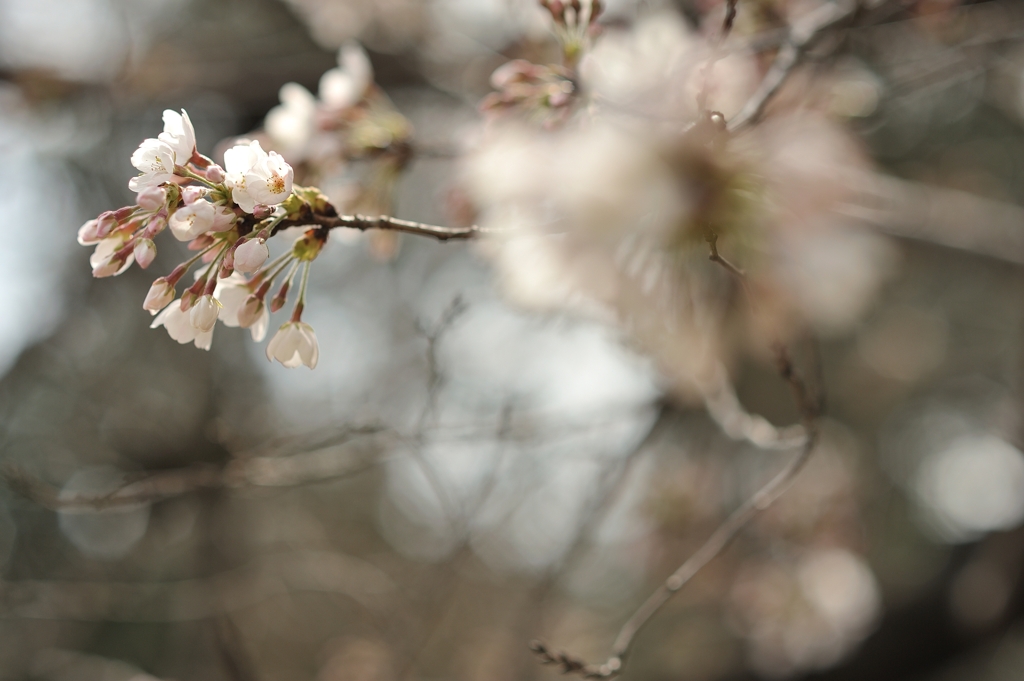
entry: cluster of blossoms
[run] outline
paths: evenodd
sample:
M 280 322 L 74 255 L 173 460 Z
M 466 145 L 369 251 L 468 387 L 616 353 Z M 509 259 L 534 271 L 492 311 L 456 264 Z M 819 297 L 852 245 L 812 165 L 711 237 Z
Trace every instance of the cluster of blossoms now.
M 727 125 L 757 89 L 757 63 L 740 53 L 719 51 L 669 14 L 645 18 L 629 30 L 607 31 L 565 77 L 576 85 L 569 105 L 541 97 L 510 95 L 566 67 L 513 63 L 498 70 L 491 124 L 465 168 L 465 184 L 477 209 L 503 288 L 515 301 L 544 310 L 575 310 L 620 324 L 643 351 L 656 357 L 678 392 L 705 395 L 718 366 L 729 365 L 742 348 L 761 352 L 766 340 L 784 342 L 807 327 L 822 332 L 842 331 L 858 319 L 877 291 L 891 257 L 886 241 L 849 223 L 842 210 L 854 184 L 868 168 L 856 142 L 825 112 L 811 106 L 777 107 L 765 120 L 734 133 Z M 744 271 L 744 283 L 707 257 L 720 249 Z M 565 109 L 555 120 L 555 104 Z
M 278 152 L 295 167 L 297 182 L 318 186 L 338 210 L 345 213 L 388 214 L 392 213 L 392 196 L 397 179 L 411 158 L 412 126 L 375 83 L 372 65 L 364 50 L 357 43 L 346 43 L 338 50 L 338 66 L 327 71 L 320 78 L 317 96 L 298 83 L 286 83 L 279 91 L 280 104 L 268 111 L 262 129 L 251 136 L 261 140 L 267 148 Z M 385 260 L 395 255 L 398 234 L 373 230 L 369 235 L 371 252 Z
M 153 282 L 142 306 L 156 316 L 151 327 L 164 327 L 173 340 L 209 350 L 217 320 L 228 326 L 248 328 L 254 341 L 262 341 L 268 329 L 270 313 L 282 309 L 301 267 L 302 271 L 298 297 L 289 321 L 282 325 L 267 346 L 267 357 L 289 367 L 317 365 L 318 343 L 312 327 L 301 321 L 310 267 L 326 240 L 326 230 L 308 229 L 285 254 L 271 261 L 267 241 L 285 225 L 315 208 L 327 210 L 327 203 L 318 192 L 293 185 L 293 169 L 277 152 L 266 152 L 257 140 L 240 143 L 225 151 L 223 167 L 197 152 L 194 129 L 186 113 L 167 110 L 163 114 L 164 130 L 158 137 L 145 140 L 132 156 L 132 163 L 141 174 L 131 179 L 128 186 L 138 194 L 135 204 L 104 213 L 83 225 L 77 234 L 80 245 L 96 245 L 90 261 L 95 277 L 117 276 L 135 263 L 145 270 L 158 254 L 153 238 L 166 229 L 197 254 Z M 198 266 L 193 282 L 177 297 L 176 286 L 194 266 Z M 281 282 L 275 294 L 266 301 L 275 282 Z

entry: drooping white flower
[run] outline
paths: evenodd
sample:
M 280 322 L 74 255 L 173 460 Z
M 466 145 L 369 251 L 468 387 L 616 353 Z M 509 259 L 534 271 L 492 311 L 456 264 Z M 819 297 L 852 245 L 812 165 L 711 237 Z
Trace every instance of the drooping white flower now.
M 246 278 L 236 272 L 227 278 L 219 280 L 214 294 L 221 304 L 219 318 L 226 326 L 248 328 L 254 342 L 260 342 L 264 339 L 269 323 L 269 312 L 261 299 L 258 306 L 247 304 L 250 299 L 255 298 L 249 286 Z
M 289 369 L 303 364 L 312 369 L 317 365 L 319 352 L 317 339 L 313 329 L 309 324 L 294 321 L 283 324 L 268 344 L 266 352 L 268 360 L 276 360 Z
M 279 91 L 280 104 L 269 111 L 265 119 L 264 126 L 267 133 L 285 156 L 294 161 L 305 157 L 310 140 L 314 132 L 317 102 L 315 97 L 304 87 L 296 83 L 286 83 Z
M 129 253 L 123 260 L 116 257 L 117 252 L 121 250 L 127 240 L 127 234 L 116 234 L 100 241 L 90 259 L 90 264 L 93 269 L 93 276 L 99 278 L 119 275 L 129 268 L 134 261 L 135 257 L 133 253 Z
M 174 180 L 175 152 L 169 145 L 158 139 L 151 138 L 143 141 L 131 158 L 132 165 L 140 171 L 140 175 L 130 179 L 128 188 L 137 192 Z
M 168 223 L 172 233 L 179 241 L 189 241 L 213 229 L 216 216 L 214 204 L 204 200 L 197 200 L 176 210 L 169 218 Z
M 192 325 L 190 318 L 191 310 L 181 310 L 180 300 L 175 300 L 156 316 L 152 323 L 150 328 L 164 327 L 171 338 L 181 344 L 193 342 L 196 348 L 207 350 L 211 347 L 212 341 L 213 328 L 203 332 Z
M 200 332 L 206 332 L 212 330 L 218 318 L 221 307 L 221 303 L 212 295 L 202 295 L 191 308 L 189 318 L 192 325 Z
M 180 165 L 187 163 L 192 156 L 196 146 L 194 129 L 186 112 L 182 110 L 180 114 L 171 110 L 165 110 L 163 113 L 164 131 L 158 135 L 158 139 L 166 144 L 173 150 L 176 163 Z
M 353 106 L 360 101 L 373 80 L 373 69 L 368 57 L 360 45 L 350 42 L 341 47 L 338 54 L 338 67 L 324 73 L 319 82 L 319 97 L 329 109 L 340 110 Z
M 257 237 L 246 241 L 237 247 L 234 254 L 234 268 L 240 272 L 250 274 L 255 273 L 259 270 L 269 257 L 269 249 L 265 243 L 261 242 Z
M 167 306 L 174 299 L 175 293 L 175 289 L 166 278 L 161 277 L 154 281 L 148 293 L 143 304 L 143 309 L 150 311 L 154 315 Z
M 226 185 L 232 190 L 232 199 L 246 212 L 252 214 L 257 205 L 274 206 L 285 200 L 291 194 L 294 171 L 284 158 L 275 152 L 266 153 L 257 140 L 246 144 L 237 145 L 225 152 Z

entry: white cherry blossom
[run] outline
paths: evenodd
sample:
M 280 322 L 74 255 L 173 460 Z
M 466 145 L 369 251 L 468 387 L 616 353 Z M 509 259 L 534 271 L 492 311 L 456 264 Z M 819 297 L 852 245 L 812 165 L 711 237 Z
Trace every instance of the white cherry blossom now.
M 268 360 L 276 360 L 288 368 L 296 368 L 301 364 L 313 369 L 317 365 L 319 352 L 317 339 L 314 330 L 309 324 L 294 321 L 283 324 L 268 344 L 266 352 Z
M 151 138 L 143 141 L 131 158 L 132 165 L 140 171 L 140 175 L 130 179 L 129 184 L 130 190 L 138 192 L 174 180 L 175 152 L 169 145 L 158 139 Z
M 294 171 L 284 158 L 275 152 L 266 153 L 257 140 L 246 144 L 239 144 L 225 152 L 226 185 L 232 190 L 232 199 L 247 213 L 253 213 L 257 205 L 274 206 L 285 200 L 291 194 Z
M 339 49 L 338 60 L 339 66 L 324 73 L 319 82 L 319 95 L 325 106 L 333 110 L 346 109 L 358 103 L 362 98 L 373 80 L 372 66 L 364 50 L 356 43 L 347 43 Z
M 211 331 L 216 323 L 221 307 L 221 303 L 212 295 L 202 295 L 191 308 L 189 318 L 192 325 L 201 332 Z
M 150 187 L 139 192 L 136 201 L 137 205 L 147 211 L 156 211 L 163 207 L 167 201 L 167 191 L 163 188 L 158 186 L 156 187 Z
M 173 151 L 175 160 L 178 165 L 184 165 L 192 156 L 196 146 L 194 129 L 186 112 L 182 110 L 180 114 L 172 110 L 165 110 L 163 114 L 164 130 L 157 138 L 168 145 Z
M 162 277 L 155 280 L 146 296 L 145 300 L 143 304 L 143 309 L 148 310 L 154 315 L 168 305 L 174 299 L 175 293 L 174 287 L 166 279 Z
M 146 238 L 141 238 L 136 241 L 133 252 L 136 261 L 142 269 L 146 269 L 153 261 L 157 254 L 157 249 L 152 239 Z
M 189 241 L 213 229 L 216 216 L 214 204 L 204 200 L 198 200 L 177 210 L 169 217 L 168 224 L 173 235 L 180 241 Z
M 211 347 L 213 330 L 212 326 L 208 331 L 201 331 L 193 326 L 190 319 L 191 310 L 181 310 L 180 299 L 174 301 L 155 317 L 150 328 L 164 327 L 171 338 L 181 344 L 193 342 L 196 348 L 207 350 Z
M 306 88 L 296 83 L 285 83 L 278 92 L 281 104 L 270 110 L 265 118 L 264 126 L 267 133 L 285 156 L 293 160 L 304 158 L 315 127 L 317 100 Z
M 90 259 L 90 264 L 93 269 L 93 276 L 99 278 L 119 275 L 130 267 L 135 258 L 133 253 L 129 253 L 124 260 L 115 259 L 115 254 L 124 246 L 127 240 L 125 234 L 116 234 L 100 241 Z
M 234 254 L 234 267 L 237 271 L 250 274 L 255 273 L 259 270 L 269 257 L 269 249 L 265 243 L 261 242 L 257 237 L 246 241 L 237 247 Z
M 269 323 L 269 312 L 261 300 L 258 305 L 249 305 L 248 301 L 254 297 L 248 285 L 248 280 L 239 274 L 235 273 L 226 278 L 219 280 L 214 295 L 221 304 L 219 318 L 226 326 L 248 328 L 254 342 L 260 342 L 264 339 Z

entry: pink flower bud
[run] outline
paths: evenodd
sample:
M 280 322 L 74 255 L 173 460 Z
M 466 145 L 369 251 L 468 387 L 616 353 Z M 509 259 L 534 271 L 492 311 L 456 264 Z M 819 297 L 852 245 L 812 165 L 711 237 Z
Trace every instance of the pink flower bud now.
M 206 175 L 209 180 L 214 183 L 219 184 L 224 182 L 226 176 L 222 167 L 216 164 L 211 164 L 206 171 Z
M 218 318 L 221 306 L 221 303 L 215 299 L 212 295 L 202 295 L 192 308 L 190 314 L 190 323 L 196 329 L 202 332 L 210 331 L 214 326 Z
M 270 306 L 271 312 L 277 312 L 283 307 L 287 300 L 287 296 L 289 288 L 289 282 L 286 281 L 282 286 L 278 293 L 273 297 Z
M 206 192 L 204 188 L 196 186 L 186 186 L 181 191 L 181 196 L 183 201 L 186 206 L 190 205 L 204 196 Z
M 158 210 L 166 205 L 167 199 L 167 191 L 163 188 L 159 186 L 145 189 L 137 195 L 137 205 L 145 210 L 152 211 Z
M 234 254 L 234 265 L 235 269 L 241 272 L 249 274 L 255 273 L 259 270 L 269 257 L 269 249 L 266 244 L 261 242 L 257 237 L 246 241 L 236 248 Z
M 173 301 L 175 294 L 174 286 L 165 278 L 161 277 L 154 281 L 146 297 L 143 305 L 143 309 L 148 310 L 154 315 Z
M 148 238 L 141 238 L 136 240 L 134 247 L 134 255 L 138 264 L 142 269 L 146 269 L 155 259 L 157 252 L 156 246 L 152 240 Z
M 258 321 L 265 308 L 264 300 L 256 294 L 251 294 L 245 301 L 239 310 L 237 316 L 240 326 L 244 328 L 248 328 Z
M 106 211 L 97 218 L 98 224 L 98 229 L 101 236 L 105 236 L 118 226 L 118 221 L 113 211 Z
M 252 214 L 258 221 L 269 217 L 273 212 L 273 208 L 267 205 L 261 204 L 257 204 L 253 207 Z

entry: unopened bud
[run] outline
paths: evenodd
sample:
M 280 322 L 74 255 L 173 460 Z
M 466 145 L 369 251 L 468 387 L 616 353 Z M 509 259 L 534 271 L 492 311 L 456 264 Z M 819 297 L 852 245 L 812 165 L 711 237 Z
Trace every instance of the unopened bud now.
M 118 221 L 113 211 L 106 211 L 97 218 L 98 226 L 98 233 L 103 237 L 109 234 L 118 225 Z
M 189 288 L 182 295 L 180 303 L 180 309 L 183 311 L 187 311 L 194 305 L 196 300 L 198 297 L 196 293 Z
M 249 274 L 255 273 L 259 270 L 269 257 L 269 249 L 265 243 L 261 242 L 257 237 L 246 241 L 238 246 L 234 252 L 234 266 L 238 271 Z
M 603 3 L 599 0 L 592 0 L 590 23 L 596 22 L 605 9 Z
M 181 197 L 185 205 L 190 205 L 204 196 L 207 192 L 205 188 L 199 187 L 194 185 L 185 187 L 181 191 Z
M 270 305 L 271 312 L 277 312 L 284 306 L 287 301 L 287 296 L 289 288 L 289 282 L 285 281 L 278 293 L 273 298 Z
M 222 279 L 231 276 L 235 269 L 234 254 L 234 249 L 229 249 L 222 260 L 220 265 L 218 277 Z
M 153 241 L 148 238 L 141 238 L 136 240 L 134 247 L 134 255 L 137 262 L 142 269 L 146 269 L 153 261 L 157 254 L 157 250 Z
M 166 189 L 159 187 L 149 187 L 138 194 L 136 203 L 139 207 L 149 211 L 155 211 L 165 206 L 167 201 L 167 194 Z
M 255 219 L 261 220 L 271 216 L 274 210 L 272 207 L 262 204 L 256 204 L 253 209 L 252 214 Z
M 244 328 L 248 328 L 254 324 L 260 317 L 264 310 L 265 306 L 264 300 L 256 294 L 252 294 L 247 298 L 238 312 L 237 316 L 240 326 Z
M 224 182 L 226 176 L 222 167 L 216 164 L 212 164 L 207 168 L 206 173 L 207 178 L 212 182 L 216 184 L 219 184 Z
M 196 329 L 204 333 L 210 331 L 214 326 L 218 318 L 221 307 L 221 303 L 215 299 L 212 295 L 202 295 L 193 306 L 190 313 L 190 323 Z
M 143 305 L 143 309 L 148 310 L 154 315 L 173 301 L 175 294 L 174 286 L 165 278 L 161 277 L 154 281 L 146 297 Z

